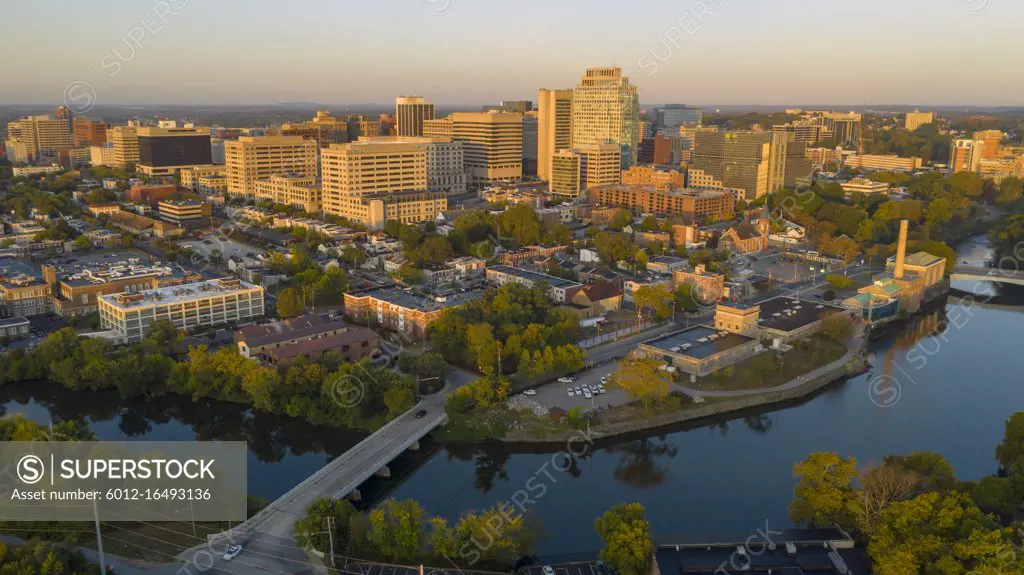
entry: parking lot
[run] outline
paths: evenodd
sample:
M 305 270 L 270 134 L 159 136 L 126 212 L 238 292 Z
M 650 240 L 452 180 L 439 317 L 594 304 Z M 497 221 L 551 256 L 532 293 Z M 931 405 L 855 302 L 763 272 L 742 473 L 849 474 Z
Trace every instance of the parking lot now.
M 629 395 L 624 392 L 609 385 L 605 385 L 606 393 L 595 396 L 589 399 L 582 395 L 568 396 L 567 388 L 585 385 L 593 387 L 599 385 L 602 376 L 607 376 L 616 371 L 617 367 L 615 363 L 608 363 L 574 375 L 575 381 L 571 384 L 560 383 L 556 381 L 536 389 L 537 395 L 530 397 L 543 407 L 548 409 L 556 407 L 567 410 L 578 407 L 586 411 L 597 408 L 601 408 L 628 403 L 630 399 Z
M 338 568 L 343 572 L 352 575 L 420 575 L 419 567 L 409 567 L 364 563 L 351 562 L 343 566 L 339 564 Z M 448 568 L 423 566 L 423 575 L 495 575 L 494 572 L 468 570 L 460 569 L 454 566 Z
M 556 575 L 597 575 L 595 566 L 596 562 L 578 562 L 576 563 L 557 564 L 552 566 Z M 543 575 L 542 564 L 533 566 L 520 568 L 517 573 L 523 575 Z
M 224 260 L 232 256 L 243 257 L 249 255 L 254 256 L 262 252 L 262 248 L 256 247 L 219 236 L 209 235 L 203 240 L 184 241 L 179 243 L 179 247 L 187 247 L 207 258 L 213 250 L 220 250 L 221 256 Z

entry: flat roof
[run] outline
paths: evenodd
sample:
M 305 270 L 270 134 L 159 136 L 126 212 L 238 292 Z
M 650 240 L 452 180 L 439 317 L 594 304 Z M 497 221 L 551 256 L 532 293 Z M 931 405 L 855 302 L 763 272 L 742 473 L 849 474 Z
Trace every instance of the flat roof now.
M 432 312 L 462 305 L 470 301 L 477 299 L 482 296 L 485 290 L 480 288 L 466 290 L 442 296 L 430 296 L 397 286 L 386 286 L 355 293 L 345 294 L 358 298 L 369 297 L 408 309 L 424 312 Z
M 487 271 L 492 271 L 516 276 L 534 282 L 542 281 L 555 288 L 567 288 L 575 286 L 580 286 L 583 284 L 569 280 L 537 272 L 505 265 L 499 265 L 487 268 Z
M 214 296 L 223 295 L 256 289 L 263 290 L 252 284 L 232 278 L 221 278 L 216 280 L 212 280 L 174 286 L 167 286 L 139 292 L 102 295 L 98 297 L 111 305 L 120 308 L 130 308 L 143 305 L 164 305 L 184 302 Z M 141 295 L 145 299 L 124 303 L 118 301 L 119 296 Z M 238 282 L 238 287 L 224 287 L 220 282 L 224 280 Z
M 690 357 L 700 360 L 722 353 L 736 347 L 756 340 L 757 339 L 734 333 L 729 333 L 719 336 L 721 331 L 704 325 L 698 325 L 682 331 L 669 334 L 641 343 L 644 345 L 677 355 Z M 690 348 L 684 350 L 680 349 L 688 343 Z M 677 351 L 671 351 L 675 348 L 681 348 Z
M 760 316 L 763 321 L 759 323 L 760 327 L 786 332 L 791 332 L 818 321 L 823 314 L 827 314 L 845 311 L 843 308 L 822 302 L 813 302 L 790 297 L 780 296 L 760 303 Z

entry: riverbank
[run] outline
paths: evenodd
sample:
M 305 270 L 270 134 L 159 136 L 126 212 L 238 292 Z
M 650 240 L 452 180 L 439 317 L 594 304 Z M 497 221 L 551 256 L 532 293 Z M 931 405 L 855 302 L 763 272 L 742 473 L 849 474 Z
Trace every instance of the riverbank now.
M 571 439 L 578 439 L 584 434 L 588 440 L 600 440 L 643 431 L 648 432 L 662 427 L 700 420 L 791 401 L 806 397 L 835 382 L 865 373 L 870 368 L 865 356 L 866 337 L 859 332 L 847 345 L 847 351 L 842 357 L 807 374 L 767 390 L 752 390 L 742 394 L 724 395 L 688 388 L 679 388 L 689 397 L 704 396 L 704 403 L 689 402 L 674 411 L 633 418 L 629 420 L 591 426 L 585 430 L 575 429 L 556 430 L 538 437 L 527 430 L 514 430 L 493 440 L 513 444 L 563 444 Z

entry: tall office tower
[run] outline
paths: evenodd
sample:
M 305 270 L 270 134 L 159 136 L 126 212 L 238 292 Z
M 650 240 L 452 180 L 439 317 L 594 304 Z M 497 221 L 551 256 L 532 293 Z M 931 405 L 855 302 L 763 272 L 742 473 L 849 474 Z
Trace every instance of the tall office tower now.
M 107 140 L 107 125 L 96 118 L 81 116 L 73 119 L 73 140 L 75 146 L 102 146 L 106 144 Z
M 906 113 L 905 122 L 905 129 L 909 131 L 913 131 L 925 124 L 932 124 L 934 121 L 934 112 L 921 112 L 915 109 L 914 111 Z
M 538 160 L 538 141 L 539 129 L 537 113 L 530 111 L 523 116 L 522 131 L 523 163 L 523 176 L 533 176 L 537 175 Z
M 552 155 L 561 150 L 570 149 L 572 145 L 572 114 L 573 90 L 558 90 L 540 89 L 538 102 L 538 165 L 537 174 L 543 180 L 549 180 L 551 176 Z
M 620 67 L 588 69 L 573 94 L 572 146 L 577 146 L 612 142 L 621 145 L 623 165 L 627 166 L 635 164 L 638 150 L 639 97 L 636 86 L 631 85 L 628 77 L 623 76 Z
M 67 121 L 70 125 L 73 120 L 73 115 L 72 111 L 68 107 L 64 105 L 56 106 L 55 113 L 55 119 Z
M 303 176 L 314 176 L 318 175 L 317 146 L 316 142 L 297 136 L 264 136 L 260 137 L 244 136 L 234 140 L 224 142 L 227 179 L 227 190 L 229 194 L 255 197 L 257 181 L 269 179 L 273 176 L 292 174 Z
M 559 150 L 552 155 L 550 161 L 550 174 L 548 180 L 550 193 L 557 196 L 568 198 L 576 198 L 581 196 L 585 189 L 581 172 L 582 156 L 574 150 Z
M 973 140 L 979 140 L 983 142 L 981 153 L 981 159 L 986 159 L 998 157 L 1000 153 L 1000 147 L 1003 135 L 1002 130 L 986 130 L 973 133 Z
M 57 152 L 65 150 L 71 147 L 71 126 L 68 120 L 62 119 L 55 119 L 45 116 L 29 116 L 15 122 L 11 122 L 8 127 L 8 139 L 25 143 L 25 148 L 32 160 L 38 160 L 40 156 L 56 156 Z
M 657 110 L 657 133 L 666 136 L 678 136 L 680 126 L 696 126 L 702 124 L 703 110 L 699 108 L 691 108 L 681 104 L 668 104 Z
M 139 156 L 138 171 L 149 176 L 163 176 L 172 175 L 183 167 L 187 167 L 213 164 L 209 128 L 147 128 L 138 128 Z
M 844 146 L 855 146 L 859 144 L 860 134 L 860 130 L 861 114 L 853 112 L 845 113 L 827 112 L 818 120 L 824 127 L 831 131 L 836 144 Z
M 114 150 L 114 162 L 115 166 L 124 169 L 135 166 L 139 161 L 139 147 L 138 128 L 130 126 L 115 126 L 110 130 L 109 134 Z
M 696 186 L 709 186 L 742 189 L 748 201 L 756 199 L 769 192 L 769 171 L 771 140 L 772 134 L 765 132 L 726 132 L 722 133 L 699 131 L 694 134 L 695 142 L 690 172 L 699 171 L 701 175 L 700 183 L 690 183 Z
M 425 102 L 423 97 L 396 97 L 397 136 L 423 136 L 423 121 L 434 119 L 434 105 Z
M 769 177 L 767 189 L 767 193 L 773 193 L 784 187 L 794 187 L 801 183 L 809 183 L 813 170 L 812 162 L 806 157 L 806 142 L 798 141 L 793 133 L 783 132 L 771 132 L 770 137 Z
M 960 172 L 976 172 L 978 171 L 986 143 L 985 140 L 977 139 L 973 140 L 969 139 L 959 139 L 953 141 L 951 147 L 949 165 L 949 173 L 954 174 Z
M 479 113 L 455 113 L 451 115 L 453 122 L 453 138 L 464 142 L 465 164 L 468 174 L 468 183 L 473 186 L 485 186 L 500 182 L 512 182 L 522 178 L 522 161 L 523 157 L 522 142 L 522 115 L 497 112 Z
M 561 150 L 552 155 L 552 171 L 549 183 L 549 192 L 564 197 L 575 198 L 585 196 L 588 189 L 595 187 L 621 183 L 621 147 L 613 142 L 581 146 L 570 150 Z
M 400 138 L 371 138 L 347 144 L 336 144 L 321 151 L 323 206 L 326 212 L 363 223 L 374 229 L 379 229 L 390 219 L 409 224 L 431 219 L 448 207 L 444 192 L 427 191 L 427 144 L 420 138 L 404 141 Z

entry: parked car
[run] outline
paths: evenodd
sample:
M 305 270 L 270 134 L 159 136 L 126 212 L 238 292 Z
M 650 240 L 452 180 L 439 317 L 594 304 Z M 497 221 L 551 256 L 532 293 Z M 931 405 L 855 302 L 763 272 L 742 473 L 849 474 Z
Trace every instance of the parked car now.
M 554 570 L 551 566 L 547 565 L 546 565 L 542 567 L 542 569 L 543 575 L 555 575 L 555 571 Z
M 576 394 L 582 394 L 583 392 L 581 387 L 580 386 L 576 386 L 574 389 Z
M 559 379 L 558 377 L 558 382 L 568 384 L 574 382 L 573 378 L 569 377 L 560 377 Z
M 607 383 L 607 376 L 602 376 L 600 380 L 602 384 Z
M 535 396 L 537 393 L 537 391 L 533 389 L 529 389 L 524 391 L 524 395 L 529 396 Z
M 594 570 L 596 575 L 609 575 L 609 569 L 603 561 L 597 561 Z
M 569 397 L 573 397 L 575 396 L 574 389 L 570 387 L 566 389 Z
M 585 390 L 584 393 L 584 397 L 587 399 L 591 399 L 593 398 L 593 394 L 588 390 Z
M 229 546 L 222 557 L 224 561 L 229 561 L 239 555 L 243 549 L 241 545 L 236 545 Z

